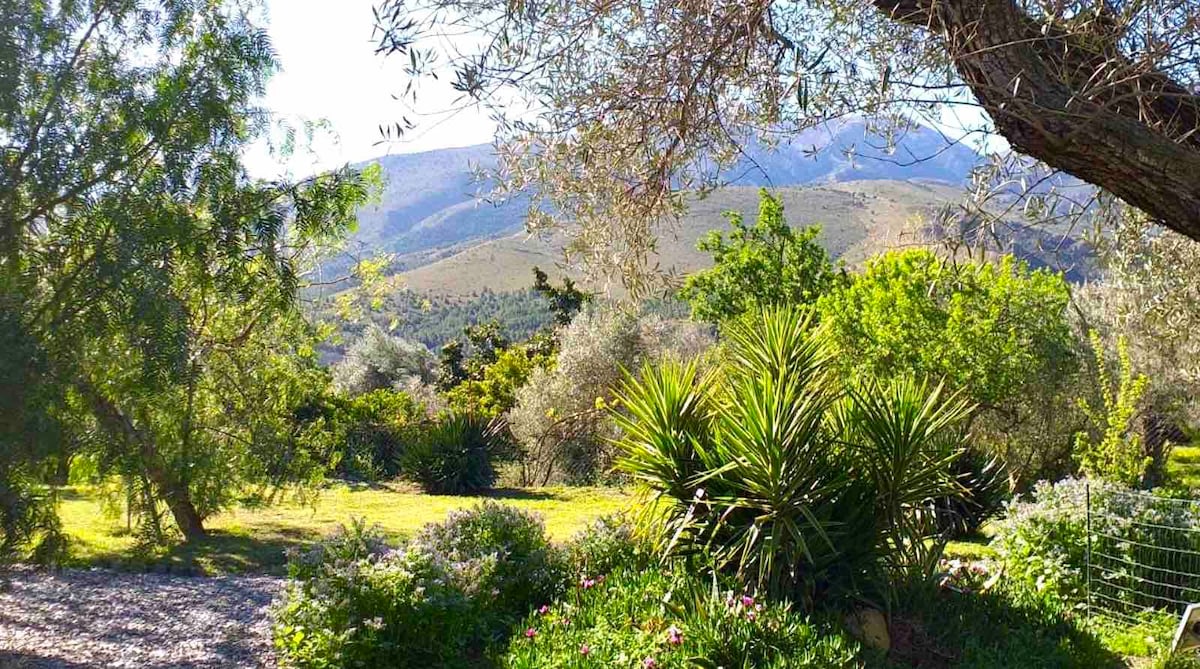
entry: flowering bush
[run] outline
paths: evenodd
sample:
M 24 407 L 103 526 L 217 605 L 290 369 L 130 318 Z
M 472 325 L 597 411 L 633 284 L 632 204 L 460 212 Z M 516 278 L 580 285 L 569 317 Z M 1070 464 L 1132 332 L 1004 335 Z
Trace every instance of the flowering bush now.
M 1191 584 L 1177 580 L 1188 576 L 1176 573 L 1179 551 L 1200 551 L 1200 513 L 1195 505 L 1122 488 L 1115 484 L 1090 480 L 1092 548 L 1110 580 L 1123 587 L 1105 595 L 1136 607 L 1163 603 L 1144 596 L 1140 584 L 1152 580 L 1157 587 L 1155 596 L 1184 600 L 1182 588 Z M 1086 563 L 1089 480 L 1066 479 L 1057 483 L 1039 482 L 1030 495 L 1007 503 L 1005 516 L 997 524 L 993 544 L 1004 563 L 1007 575 L 1072 604 L 1082 602 Z M 1094 579 L 1098 571 L 1093 572 L 1093 581 L 1103 588 L 1108 584 Z
M 443 523 L 426 525 L 413 542 L 445 557 L 453 564 L 461 566 L 464 592 L 478 601 L 480 612 L 496 617 L 501 627 L 557 595 L 565 581 L 565 565 L 561 553 L 547 540 L 542 522 L 530 514 L 510 506 L 488 501 L 468 510 L 451 512 Z
M 780 604 L 766 604 L 745 593 L 723 592 L 683 571 L 621 569 L 605 578 L 583 578 L 575 591 L 554 605 L 541 608 L 522 623 L 523 634 L 513 636 L 502 664 L 509 669 L 550 669 L 591 666 L 654 669 L 693 667 L 819 668 L 829 669 L 858 666 L 856 645 L 838 634 L 830 633 Z
M 275 611 L 274 642 L 284 666 L 310 667 L 386 666 L 397 657 L 407 658 L 416 666 L 440 667 L 459 666 L 480 637 L 473 616 L 473 604 L 454 577 L 455 572 L 442 557 L 420 546 L 412 546 L 351 561 L 334 561 L 310 567 L 313 578 L 289 582 L 283 601 Z
M 404 658 L 406 666 L 437 667 L 477 666 L 491 643 L 538 602 L 550 601 L 563 583 L 561 559 L 548 542 L 539 521 L 525 513 L 490 502 L 469 511 L 454 512 L 445 522 L 426 526 L 413 541 L 397 549 L 386 549 L 378 535 L 358 523 L 325 543 L 293 557 L 290 568 L 292 578 L 275 613 L 274 640 L 283 665 L 305 667 L 395 666 L 396 658 Z

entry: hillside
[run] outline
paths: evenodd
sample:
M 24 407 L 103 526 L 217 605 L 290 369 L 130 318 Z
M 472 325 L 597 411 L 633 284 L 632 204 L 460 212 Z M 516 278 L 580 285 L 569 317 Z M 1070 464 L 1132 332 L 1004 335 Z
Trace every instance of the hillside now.
M 397 270 L 412 269 L 432 263 L 489 240 L 502 240 L 521 231 L 528 200 L 517 198 L 497 206 L 482 200 L 490 185 L 475 179 L 475 168 L 495 165 L 491 146 L 476 146 L 378 158 L 387 182 L 380 202 L 359 212 L 359 228 L 351 243 L 356 252 L 397 254 Z M 733 187 L 761 186 L 789 189 L 803 186 L 826 185 L 869 180 L 937 182 L 947 184 L 962 184 L 979 157 L 965 146 L 946 147 L 940 135 L 924 127 L 909 133 L 894 151 L 887 151 L 868 136 L 864 122 L 856 121 L 809 131 L 785 145 L 770 147 L 755 144 L 745 148 L 745 157 L 727 173 Z M 745 190 L 736 188 L 697 204 L 697 215 L 704 220 L 708 213 L 741 207 Z M 712 223 L 720 225 L 720 217 L 712 217 Z
M 894 181 L 853 181 L 819 186 L 781 188 L 774 190 L 783 201 L 789 222 L 794 226 L 821 225 L 820 241 L 833 257 L 854 265 L 882 250 L 921 240 L 920 217 L 929 215 L 937 208 L 960 197 L 960 191 L 950 185 Z M 548 270 L 561 260 L 559 240 L 530 238 L 522 232 L 499 239 L 483 242 L 448 257 L 402 273 L 408 288 L 416 293 L 467 296 L 489 289 L 498 292 L 519 290 L 529 285 L 531 268 L 536 265 Z M 758 206 L 758 188 L 748 186 L 723 188 L 693 203 L 688 214 L 673 231 L 664 231 L 655 260 L 663 270 L 685 273 L 707 266 L 711 259 L 695 249 L 699 239 L 710 230 L 726 228 L 723 212 L 736 209 L 752 221 Z

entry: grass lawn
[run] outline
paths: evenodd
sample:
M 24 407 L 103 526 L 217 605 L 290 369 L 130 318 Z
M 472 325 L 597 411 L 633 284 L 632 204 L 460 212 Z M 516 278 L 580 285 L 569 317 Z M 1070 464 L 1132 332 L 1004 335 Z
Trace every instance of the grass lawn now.
M 541 515 L 551 538 L 560 542 L 597 517 L 629 507 L 633 496 L 618 489 L 562 487 L 495 491 L 483 497 L 433 496 L 399 485 L 355 486 L 340 484 L 324 489 L 310 504 L 288 503 L 262 508 L 237 508 L 209 519 L 206 523 L 211 537 L 196 544 L 177 544 L 150 552 L 137 550 L 136 538 L 126 530 L 124 520 L 105 513 L 100 498 L 92 490 L 75 488 L 61 490 L 60 514 L 70 541 L 69 566 L 84 567 L 96 566 L 212 574 L 231 573 L 283 573 L 286 549 L 315 542 L 357 516 L 379 526 L 395 540 L 410 535 L 426 523 L 442 520 L 448 511 L 469 507 L 485 499 L 494 499 Z

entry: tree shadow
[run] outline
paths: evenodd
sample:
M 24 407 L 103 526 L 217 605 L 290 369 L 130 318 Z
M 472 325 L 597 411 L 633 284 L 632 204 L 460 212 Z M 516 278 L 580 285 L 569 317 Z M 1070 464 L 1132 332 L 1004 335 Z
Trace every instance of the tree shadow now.
M 1126 669 L 1125 659 L 1104 646 L 1098 637 L 1084 629 L 1079 620 L 1073 620 L 1049 605 L 1038 602 L 1018 603 L 1015 598 L 999 593 L 968 593 L 922 588 L 904 594 L 891 625 L 892 646 L 882 667 L 911 667 L 923 669 L 957 669 L 995 667 L 1054 667 L 1064 669 Z
M 0 669 L 82 669 L 95 666 L 96 665 L 78 663 L 57 658 L 47 657 L 28 652 L 0 651 Z
M 79 568 L 100 567 L 123 571 L 173 574 L 187 576 L 210 576 L 224 574 L 257 574 L 278 576 L 285 575 L 289 549 L 303 549 L 325 536 L 314 529 L 301 528 L 275 523 L 257 525 L 252 535 L 210 529 L 205 539 L 188 542 L 173 542 L 168 545 L 127 552 L 100 555 L 86 561 L 68 560 L 68 566 Z

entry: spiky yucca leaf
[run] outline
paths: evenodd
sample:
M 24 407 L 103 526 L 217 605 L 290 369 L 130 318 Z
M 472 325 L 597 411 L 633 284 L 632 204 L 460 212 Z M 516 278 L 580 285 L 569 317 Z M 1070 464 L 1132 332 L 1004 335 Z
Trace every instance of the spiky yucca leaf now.
M 959 427 L 968 411 L 962 402 L 909 380 L 887 383 L 866 382 L 847 390 L 835 369 L 825 334 L 804 311 L 787 307 L 762 310 L 730 324 L 724 332 L 727 347 L 724 367 L 717 373 L 699 374 L 694 363 L 671 362 L 659 367 L 647 366 L 624 384 L 617 421 L 624 434 L 618 466 L 666 500 L 666 552 L 711 554 L 717 568 L 728 569 L 772 594 L 810 601 L 819 591 L 859 591 L 865 585 L 886 588 L 885 573 L 930 558 L 925 512 L 933 499 L 959 493 L 949 467 L 961 449 L 963 436 Z

